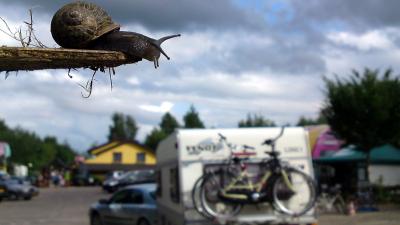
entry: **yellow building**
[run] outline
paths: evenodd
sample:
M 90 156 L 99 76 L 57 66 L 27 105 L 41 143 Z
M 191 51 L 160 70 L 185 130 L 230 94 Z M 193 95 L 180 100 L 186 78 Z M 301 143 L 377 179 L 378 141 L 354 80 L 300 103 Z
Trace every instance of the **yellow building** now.
M 85 170 L 87 170 L 90 174 L 99 176 L 103 176 L 107 173 L 113 171 L 124 171 L 144 169 L 154 168 L 156 161 L 156 157 L 154 151 L 147 147 L 137 142 L 133 141 L 114 141 L 98 146 L 97 146 L 87 150 L 91 157 L 85 160 L 84 163 Z

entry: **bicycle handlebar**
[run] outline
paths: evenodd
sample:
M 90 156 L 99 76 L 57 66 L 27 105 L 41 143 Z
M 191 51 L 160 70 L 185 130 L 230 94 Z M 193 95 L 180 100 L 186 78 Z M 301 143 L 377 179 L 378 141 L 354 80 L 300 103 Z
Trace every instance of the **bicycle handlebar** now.
M 281 129 L 280 133 L 279 134 L 279 135 L 272 139 L 268 139 L 263 142 L 262 145 L 272 145 L 282 136 L 284 132 L 285 127 L 284 125 Z
M 227 142 L 227 138 L 223 135 L 220 133 L 218 133 L 219 136 L 221 140 L 225 142 L 227 144 L 231 151 L 233 150 L 233 146 L 232 144 Z M 245 150 L 255 150 L 255 147 L 254 147 L 247 145 L 242 145 L 242 148 Z
M 226 140 L 226 137 L 220 133 L 218 133 L 219 137 L 223 140 Z

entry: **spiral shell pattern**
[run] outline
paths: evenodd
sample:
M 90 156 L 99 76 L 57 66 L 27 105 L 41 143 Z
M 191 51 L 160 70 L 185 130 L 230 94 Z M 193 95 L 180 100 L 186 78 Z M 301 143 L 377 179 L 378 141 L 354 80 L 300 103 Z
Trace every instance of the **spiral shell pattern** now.
M 88 46 L 90 42 L 106 34 L 115 30 L 119 30 L 120 26 L 112 21 L 112 20 L 105 10 L 95 4 L 81 1 L 77 1 L 66 5 L 57 11 L 53 17 L 51 24 L 51 31 L 53 38 L 61 47 L 68 48 L 84 48 Z

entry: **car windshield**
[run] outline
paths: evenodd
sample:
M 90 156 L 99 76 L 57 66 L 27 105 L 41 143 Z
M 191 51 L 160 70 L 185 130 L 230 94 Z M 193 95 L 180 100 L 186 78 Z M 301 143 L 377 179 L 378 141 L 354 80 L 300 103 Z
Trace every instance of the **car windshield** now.
M 153 179 L 155 175 L 155 174 L 153 170 L 145 170 L 143 171 L 135 171 L 129 172 L 120 177 L 119 179 L 124 180 L 136 180 Z
M 8 174 L 4 173 L 0 173 L 0 180 L 5 180 L 10 178 L 10 176 Z
M 123 180 L 124 179 L 132 179 L 136 177 L 137 177 L 137 171 L 132 171 L 134 172 L 128 172 L 118 178 L 119 179 Z
M 17 179 L 9 179 L 5 182 L 7 182 L 7 184 L 20 184 L 20 181 Z

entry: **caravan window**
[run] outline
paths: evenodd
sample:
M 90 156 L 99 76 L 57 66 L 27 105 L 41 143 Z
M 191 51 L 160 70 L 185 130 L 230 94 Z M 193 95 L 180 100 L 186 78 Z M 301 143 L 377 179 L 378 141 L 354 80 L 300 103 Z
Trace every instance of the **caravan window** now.
M 179 203 L 180 201 L 180 197 L 179 192 L 180 194 L 179 185 L 179 174 L 178 167 L 176 167 L 171 169 L 170 170 L 170 196 L 172 201 L 176 203 Z

